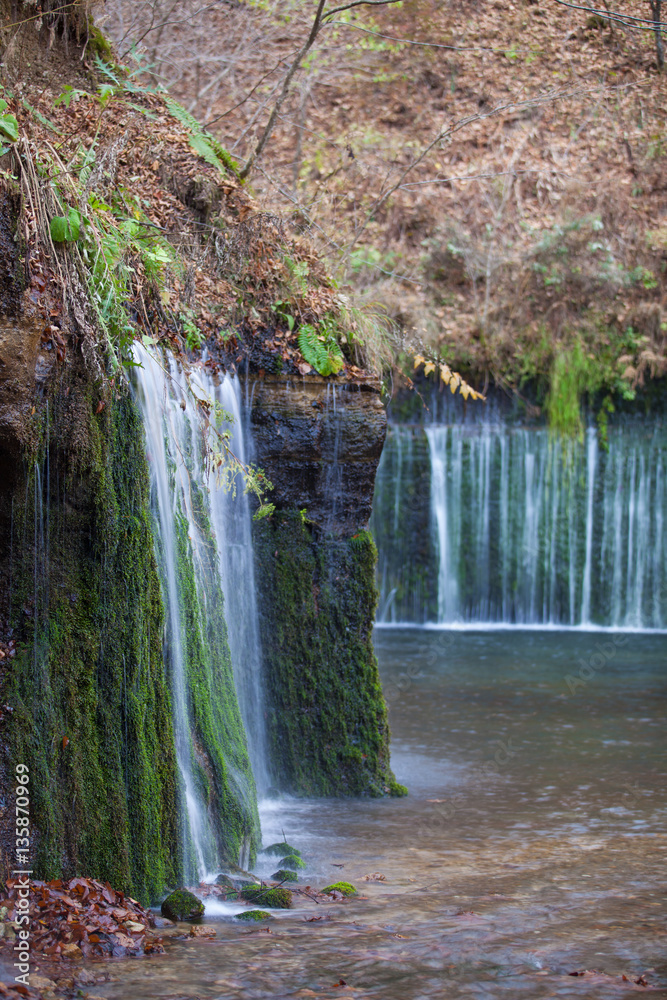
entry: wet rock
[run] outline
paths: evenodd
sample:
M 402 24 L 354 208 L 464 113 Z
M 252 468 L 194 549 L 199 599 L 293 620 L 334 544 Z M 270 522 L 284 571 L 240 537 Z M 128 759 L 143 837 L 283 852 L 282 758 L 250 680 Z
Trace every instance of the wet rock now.
M 217 876 L 215 881 L 215 885 L 230 889 L 231 890 L 235 890 L 236 886 L 230 877 L 223 873 Z M 250 882 L 247 884 L 251 884 Z
M 342 881 L 330 885 L 319 891 L 324 894 L 337 892 L 347 897 L 356 894 L 356 888 L 350 883 Z
M 286 869 L 280 869 L 271 875 L 271 879 L 281 881 L 297 881 L 298 879 L 296 872 Z
M 286 842 L 276 843 L 262 849 L 262 853 L 273 855 L 294 855 L 300 857 L 301 853 L 298 849 L 294 848 Z
M 367 524 L 371 512 L 374 480 L 386 432 L 386 414 L 380 398 L 380 383 L 370 380 L 360 382 L 325 379 L 313 375 L 294 381 L 267 374 L 253 381 L 250 394 L 252 401 L 251 419 L 257 462 L 274 486 L 269 499 L 280 509 L 307 509 L 309 521 L 334 535 L 349 536 Z
M 70 991 L 75 989 L 75 982 L 74 978 L 68 977 L 64 978 L 59 978 L 56 982 L 56 986 L 59 990 L 66 991 Z
M 282 887 L 271 888 L 259 886 L 247 886 L 242 889 L 240 894 L 242 898 L 250 902 L 273 908 L 292 908 L 292 895 L 288 890 Z
M 30 987 L 41 991 L 50 990 L 55 990 L 57 986 L 56 982 L 46 977 L 35 974 L 31 974 L 29 977 L 29 983 Z
M 265 911 L 258 909 L 251 909 L 235 915 L 237 919 L 249 922 L 258 922 L 273 919 L 272 915 Z
M 257 885 L 261 884 L 259 879 L 254 875 L 238 866 L 228 863 L 225 874 L 229 875 L 237 888 L 242 885 Z
M 217 930 L 213 927 L 209 925 L 192 925 L 189 932 L 190 937 L 202 937 L 211 938 L 217 936 Z
M 76 976 L 76 982 L 80 985 L 93 985 L 97 982 L 97 978 L 93 973 L 86 969 L 81 969 Z
M 289 854 L 281 859 L 278 864 L 280 868 L 289 869 L 295 871 L 306 868 L 305 862 L 298 856 L 294 854 Z
M 192 893 L 183 888 L 171 893 L 162 903 L 161 910 L 162 915 L 174 921 L 193 921 L 198 920 L 203 916 L 205 908 L 203 903 Z

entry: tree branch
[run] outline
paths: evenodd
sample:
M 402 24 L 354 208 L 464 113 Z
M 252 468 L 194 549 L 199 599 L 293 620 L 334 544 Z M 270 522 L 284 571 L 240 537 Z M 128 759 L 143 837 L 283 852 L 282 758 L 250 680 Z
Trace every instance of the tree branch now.
M 314 43 L 325 19 L 339 12 L 358 6 L 392 5 L 400 0 L 357 0 L 324 13 L 326 0 L 319 0 L 315 18 L 308 38 L 296 56 L 287 74 L 280 94 L 272 111 L 266 126 L 253 152 L 239 175 L 242 180 L 246 178 L 252 169 L 256 161 L 261 155 L 270 137 L 281 109 L 289 93 L 292 79 L 299 68 L 304 57 Z

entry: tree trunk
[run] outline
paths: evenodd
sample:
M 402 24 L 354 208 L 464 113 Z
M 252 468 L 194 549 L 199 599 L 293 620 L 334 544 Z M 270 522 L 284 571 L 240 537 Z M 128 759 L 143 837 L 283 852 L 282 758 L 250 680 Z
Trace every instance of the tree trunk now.
M 664 71 L 664 54 L 661 23 L 661 8 L 662 0 L 650 0 L 650 6 L 654 23 L 654 30 L 656 42 L 656 52 L 657 64 L 659 72 Z

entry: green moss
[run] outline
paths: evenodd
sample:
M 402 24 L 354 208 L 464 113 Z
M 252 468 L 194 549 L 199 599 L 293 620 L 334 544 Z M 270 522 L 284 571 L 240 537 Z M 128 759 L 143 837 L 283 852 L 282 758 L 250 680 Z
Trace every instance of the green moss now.
M 273 855 L 293 855 L 300 857 L 302 852 L 285 842 L 281 843 L 276 843 L 262 849 L 262 853 Z
M 270 913 L 257 909 L 251 909 L 235 915 L 237 919 L 250 922 L 258 922 L 273 919 Z
M 274 908 L 292 908 L 292 896 L 288 889 L 281 887 L 270 888 L 261 886 L 247 886 L 242 889 L 240 894 L 242 898 L 250 902 Z
M 389 792 L 390 796 L 395 797 L 406 797 L 409 793 L 407 787 L 403 785 L 396 781 L 391 781 L 389 785 Z
M 392 775 L 389 766 L 389 729 L 372 642 L 372 633 L 377 597 L 375 582 L 376 549 L 369 532 L 358 532 L 353 539 L 322 537 L 296 511 L 292 514 L 278 514 L 255 525 L 255 544 L 262 638 L 268 691 L 268 719 L 275 784 L 294 793 L 316 796 L 337 795 L 387 795 Z
M 290 869 L 295 871 L 306 868 L 305 862 L 299 857 L 295 855 L 288 855 L 280 860 L 278 863 L 281 867 Z
M 94 385 L 81 366 L 72 369 L 45 406 L 35 452 L 26 458 L 27 476 L 14 495 L 12 616 L 21 645 L 3 698 L 15 708 L 8 723 L 9 771 L 18 761 L 30 765 L 36 835 L 32 863 L 39 878 L 54 878 L 80 874 L 101 877 L 146 903 L 162 896 L 165 886 L 184 882 L 182 860 L 185 854 L 183 790 L 176 762 L 169 682 L 171 664 L 163 659 L 165 619 L 154 541 L 142 422 L 129 392 L 112 393 Z M 218 583 L 217 556 L 206 517 L 204 498 L 193 488 L 192 502 L 205 541 L 198 553 L 197 568 L 209 577 L 204 581 L 207 609 L 200 606 L 185 518 L 177 523 L 178 560 L 192 727 L 192 769 L 205 801 L 217 843 L 217 860 L 236 862 L 243 847 L 254 854 L 259 837 L 254 785 L 232 674 L 222 594 Z
M 185 889 L 180 889 L 171 893 L 161 904 L 161 914 L 172 921 L 199 921 L 205 912 L 205 906 L 194 894 Z
M 338 892 L 347 897 L 354 895 L 357 891 L 353 885 L 347 882 L 342 881 L 330 885 L 320 890 L 323 894 L 327 893 Z
M 283 881 L 297 881 L 298 877 L 295 871 L 284 869 L 280 869 L 271 876 L 272 880 Z
M 113 62 L 113 50 L 110 42 L 104 34 L 93 22 L 92 18 L 89 18 L 88 29 L 88 42 L 87 47 L 91 54 L 97 55 L 102 59 L 109 63 Z
M 37 834 L 32 861 L 37 877 L 52 878 L 82 873 L 106 879 L 145 902 L 162 894 L 165 884 L 181 882 L 177 779 L 169 693 L 162 657 L 163 609 L 152 544 L 148 481 L 141 422 L 129 394 L 108 397 L 100 415 L 92 413 L 99 395 L 76 368 L 50 401 L 42 425 L 41 448 L 28 464 L 27 480 L 16 497 L 13 546 L 13 621 L 22 642 L 5 696 L 15 708 L 9 725 L 10 767 L 21 761 L 30 765 L 33 817 Z

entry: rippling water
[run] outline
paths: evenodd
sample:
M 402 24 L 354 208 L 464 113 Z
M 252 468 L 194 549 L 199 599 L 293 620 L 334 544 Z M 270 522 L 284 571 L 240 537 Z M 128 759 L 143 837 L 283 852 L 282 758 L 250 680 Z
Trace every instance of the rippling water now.
M 280 800 L 263 804 L 264 843 L 286 836 L 309 862 L 305 880 L 316 888 L 337 879 L 351 880 L 360 890 L 358 898 L 278 912 L 268 931 L 242 926 L 222 906 L 214 941 L 170 941 L 167 956 L 112 964 L 114 981 L 93 991 L 108 998 L 301 998 L 401 1000 L 424 998 L 610 998 L 640 991 L 667 996 L 664 910 L 667 792 L 665 778 L 666 636 L 537 632 L 460 633 L 407 629 L 377 631 L 376 642 L 392 722 L 394 771 L 410 787 L 410 798 L 389 800 Z M 643 972 L 654 991 L 632 983 Z M 362 876 L 377 873 L 386 880 L 365 882 Z

